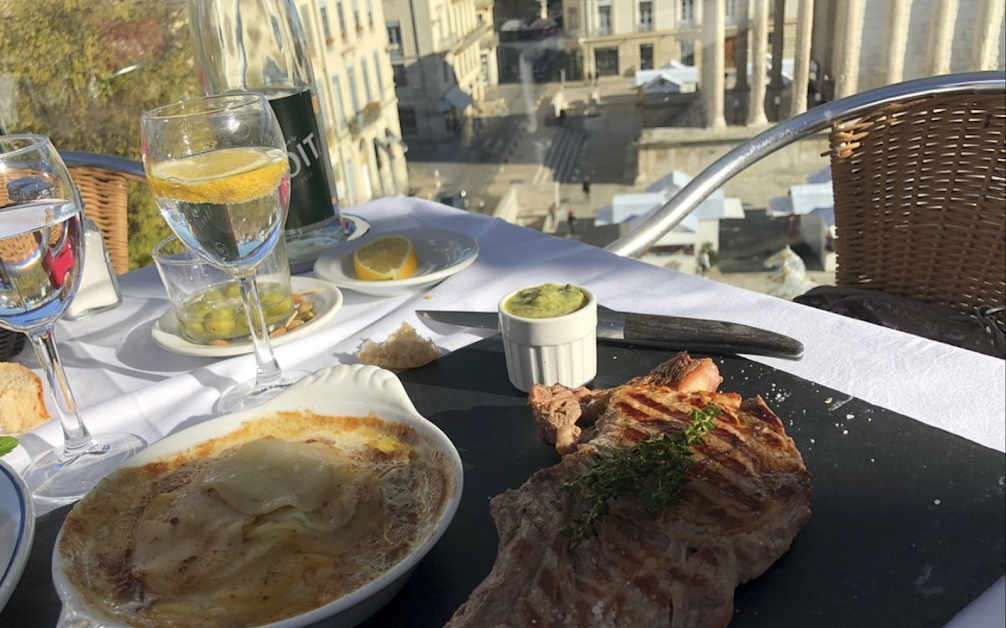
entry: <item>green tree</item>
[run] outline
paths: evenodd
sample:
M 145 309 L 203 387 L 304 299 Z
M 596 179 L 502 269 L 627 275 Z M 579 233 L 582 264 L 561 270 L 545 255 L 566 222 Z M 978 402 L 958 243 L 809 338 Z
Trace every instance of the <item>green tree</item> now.
M 7 3 L 0 24 L 0 110 L 7 132 L 33 132 L 49 136 L 57 148 L 118 155 L 136 160 L 140 159 L 140 115 L 146 110 L 199 92 L 184 0 L 13 0 Z M 137 268 L 151 263 L 150 251 L 157 242 L 171 233 L 144 184 L 129 184 L 130 268 Z

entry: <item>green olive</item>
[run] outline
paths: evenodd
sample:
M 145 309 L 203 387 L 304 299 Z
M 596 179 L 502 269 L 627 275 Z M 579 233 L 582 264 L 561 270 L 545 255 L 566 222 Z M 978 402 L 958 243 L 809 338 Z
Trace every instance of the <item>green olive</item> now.
M 271 309 L 276 304 L 282 301 L 285 297 L 282 292 L 274 288 L 267 288 L 261 292 L 260 297 L 263 309 Z
M 224 300 L 224 295 L 220 289 L 212 288 L 207 290 L 200 295 L 200 300 L 207 303 L 219 302 Z
M 229 298 L 236 298 L 240 296 L 240 287 L 236 282 L 228 283 L 224 291 L 224 295 Z
M 211 321 L 232 320 L 236 318 L 236 311 L 234 308 L 226 307 L 220 307 L 213 310 L 206 318 L 207 321 Z
M 214 336 L 219 337 L 229 336 L 233 333 L 236 326 L 236 314 L 233 308 L 223 307 L 215 310 L 209 314 L 203 322 L 203 324 L 207 332 Z
M 235 319 L 235 324 L 234 335 L 244 335 L 249 333 L 249 329 L 247 317 L 242 310 L 239 317 L 238 315 Z
M 288 297 L 282 297 L 279 301 L 269 305 L 263 304 L 266 316 L 284 316 L 289 314 L 293 306 L 292 298 Z
M 186 318 L 191 321 L 202 321 L 213 310 L 212 306 L 206 303 L 197 301 L 197 302 L 189 304 L 186 308 Z
M 218 337 L 222 337 L 229 336 L 233 333 L 236 326 L 235 320 L 229 320 L 209 321 L 205 323 L 205 330 L 211 335 Z
M 198 339 L 206 338 L 207 334 L 205 327 L 201 322 L 190 320 L 183 323 L 183 329 L 186 335 Z

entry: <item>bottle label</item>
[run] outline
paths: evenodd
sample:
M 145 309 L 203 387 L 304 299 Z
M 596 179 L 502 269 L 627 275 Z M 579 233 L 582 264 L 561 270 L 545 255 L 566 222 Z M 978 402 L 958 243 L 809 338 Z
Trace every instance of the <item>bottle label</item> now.
M 300 229 L 331 220 L 336 214 L 338 203 L 327 172 L 329 166 L 325 162 L 327 153 L 324 149 L 325 139 L 319 128 L 313 105 L 312 90 L 269 100 L 285 138 L 290 168 L 290 206 L 285 226 L 287 230 Z

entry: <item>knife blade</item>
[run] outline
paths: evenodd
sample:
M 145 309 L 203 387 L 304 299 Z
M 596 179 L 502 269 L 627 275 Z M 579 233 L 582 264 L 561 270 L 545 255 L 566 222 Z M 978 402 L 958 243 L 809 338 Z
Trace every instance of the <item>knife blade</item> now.
M 693 351 L 699 353 L 760 355 L 800 360 L 805 352 L 802 343 L 790 336 L 738 323 L 672 316 L 643 314 L 622 312 L 598 306 L 598 338 L 622 343 Z M 417 310 L 417 315 L 424 320 L 456 326 L 484 329 L 498 329 L 498 313 L 442 310 Z

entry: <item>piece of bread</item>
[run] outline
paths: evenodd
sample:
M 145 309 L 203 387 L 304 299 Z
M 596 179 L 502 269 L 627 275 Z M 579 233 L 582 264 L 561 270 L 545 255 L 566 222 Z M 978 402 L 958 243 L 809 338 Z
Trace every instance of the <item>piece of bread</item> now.
M 20 433 L 27 432 L 48 419 L 49 415 L 44 403 L 42 382 L 36 374 L 21 364 L 15 363 L 0 362 L 0 433 Z
M 384 342 L 378 343 L 368 339 L 364 341 L 355 356 L 363 363 L 389 369 L 404 369 L 420 367 L 427 364 L 440 357 L 441 351 L 431 340 L 421 337 L 411 325 L 403 322 L 399 329 L 392 333 Z

